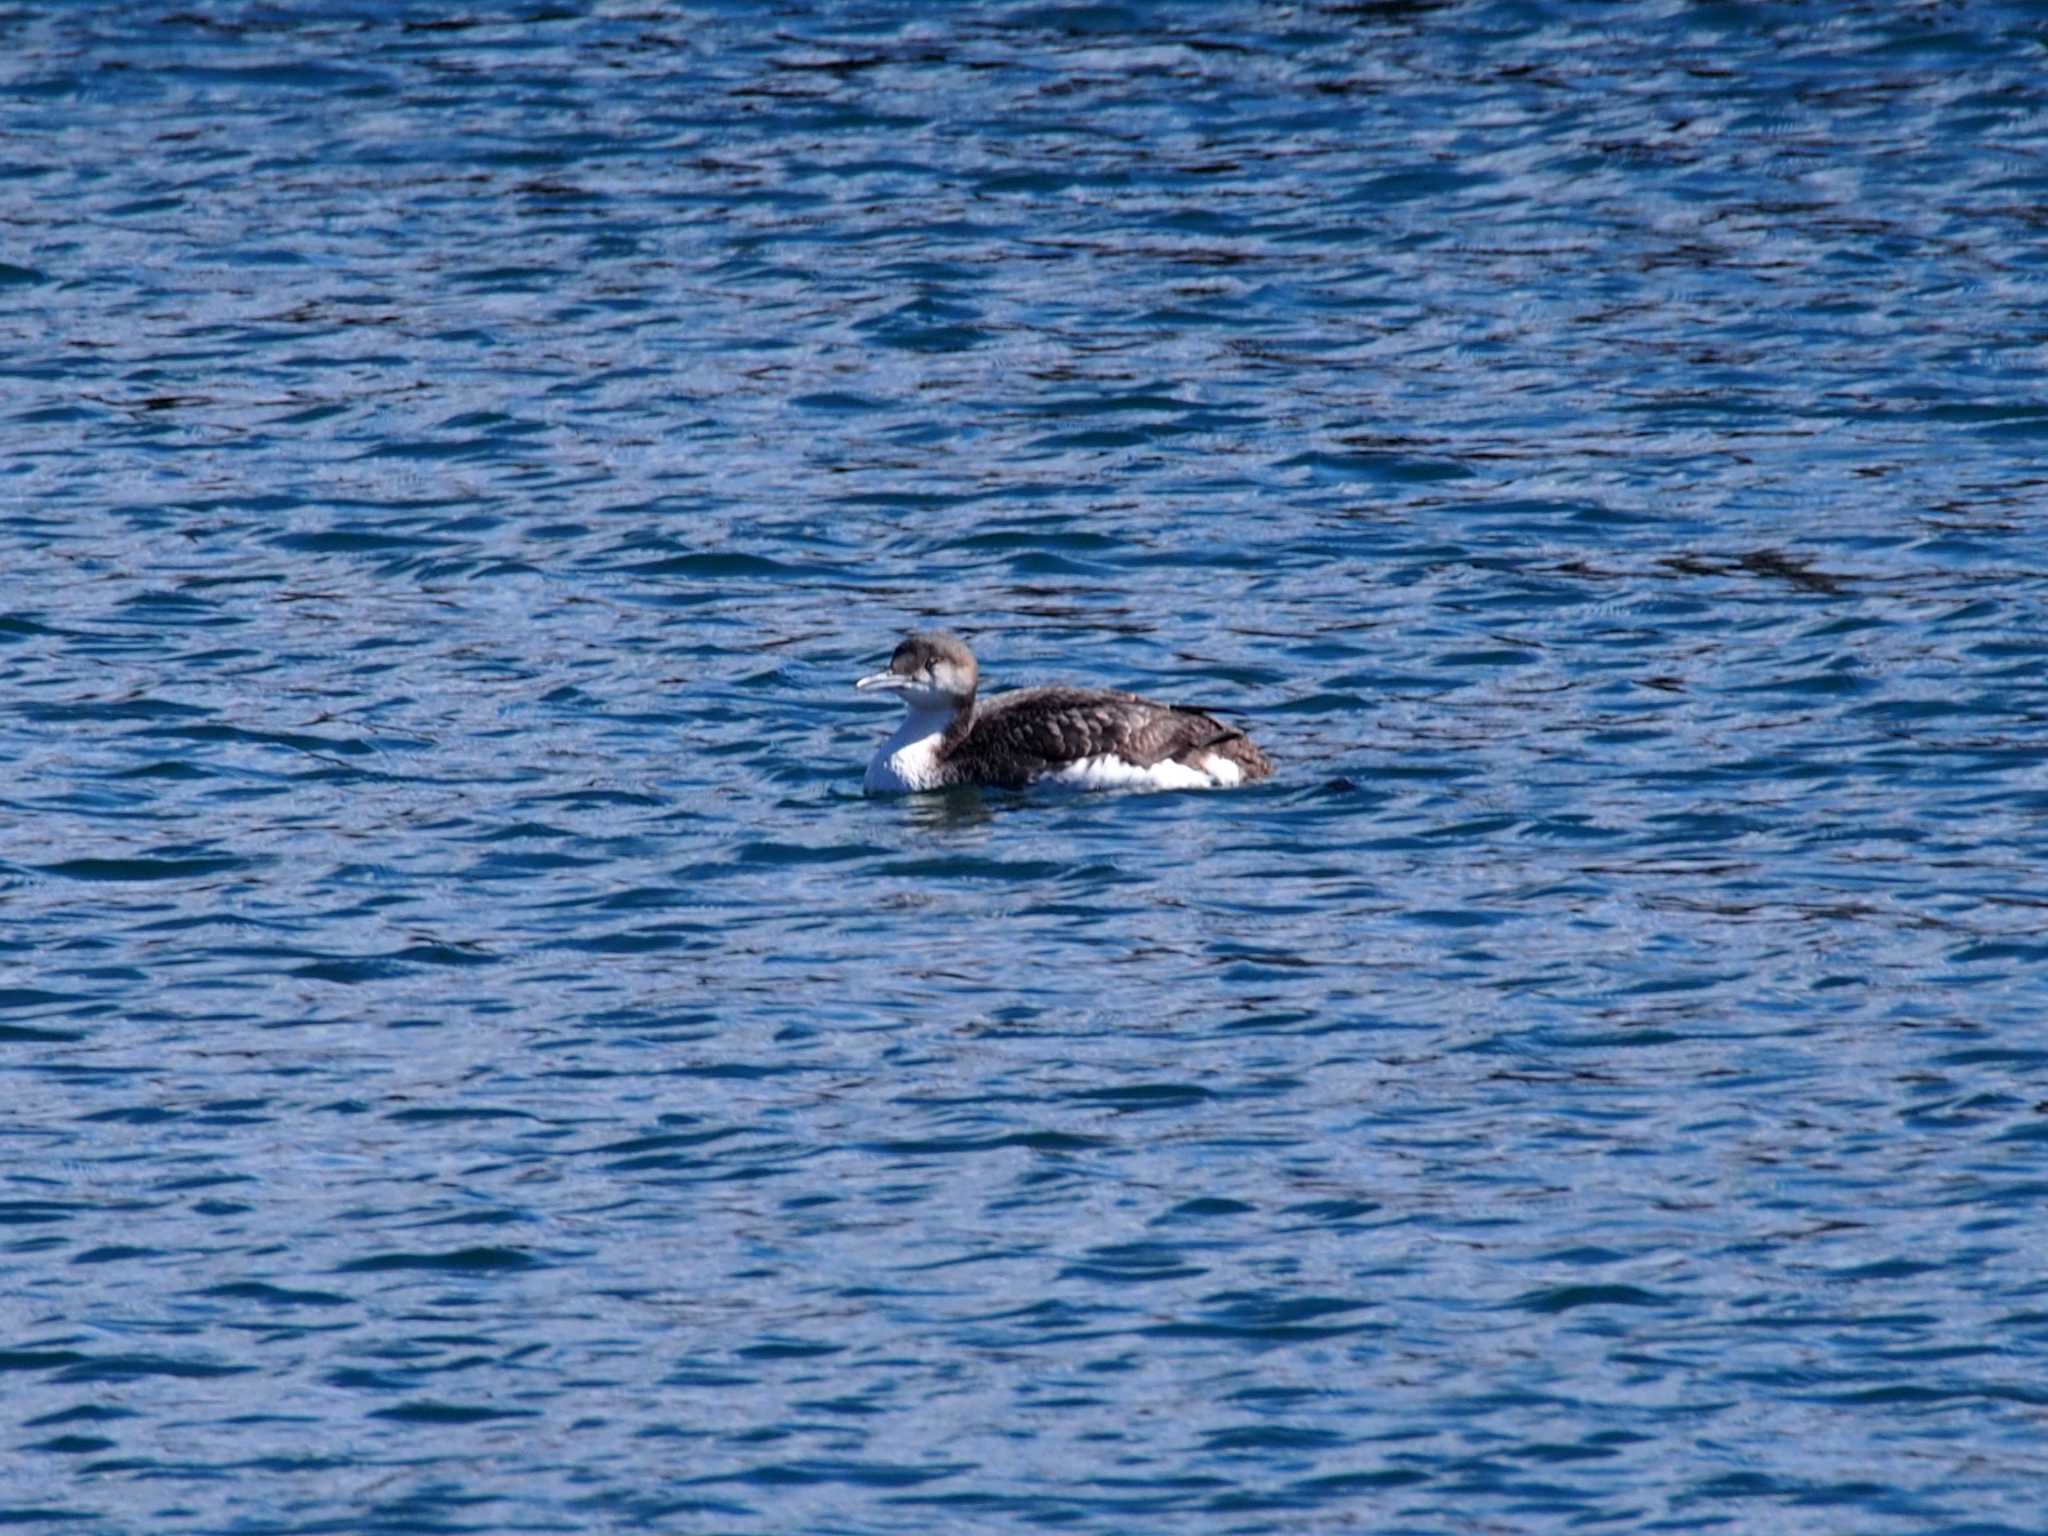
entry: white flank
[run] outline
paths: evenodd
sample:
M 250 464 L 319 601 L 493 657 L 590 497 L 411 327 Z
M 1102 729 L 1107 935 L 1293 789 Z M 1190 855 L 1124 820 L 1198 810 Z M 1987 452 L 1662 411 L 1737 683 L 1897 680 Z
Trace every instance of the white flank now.
M 1238 781 L 1169 760 L 1144 768 L 1111 754 L 1074 760 L 1044 778 L 1046 782 L 1088 789 L 1121 788 L 1185 789 L 1211 788 Z M 1227 765 L 1235 776 L 1235 764 Z

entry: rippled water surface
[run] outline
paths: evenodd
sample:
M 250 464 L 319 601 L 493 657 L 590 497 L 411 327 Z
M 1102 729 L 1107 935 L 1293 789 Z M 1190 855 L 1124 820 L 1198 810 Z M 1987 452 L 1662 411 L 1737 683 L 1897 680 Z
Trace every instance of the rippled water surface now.
M 2048 1465 L 2048 13 L 2035 4 L 1521 4 L 476 6 L 157 3 L 0 12 L 0 1523 L 61 1531 L 1475 1531 L 2040 1532 Z M 1252 727 L 1279 775 L 1231 794 L 861 797 L 861 769 L 895 714 L 849 684 L 927 623 L 968 634 L 992 684 L 1086 680 L 1198 703 Z

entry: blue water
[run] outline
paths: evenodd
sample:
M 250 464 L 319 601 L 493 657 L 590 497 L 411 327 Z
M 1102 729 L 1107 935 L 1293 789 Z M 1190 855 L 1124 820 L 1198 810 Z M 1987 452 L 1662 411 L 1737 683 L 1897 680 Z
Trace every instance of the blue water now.
M 0 13 L 0 1522 L 29 1531 L 1291 1532 L 2048 1530 L 2048 18 L 2038 4 L 1600 4 L 435 6 L 159 0 Z M 861 798 L 861 769 L 895 713 L 849 686 L 915 624 L 968 633 L 993 685 L 1087 680 L 1199 703 L 1253 728 L 1279 775 L 1232 794 Z

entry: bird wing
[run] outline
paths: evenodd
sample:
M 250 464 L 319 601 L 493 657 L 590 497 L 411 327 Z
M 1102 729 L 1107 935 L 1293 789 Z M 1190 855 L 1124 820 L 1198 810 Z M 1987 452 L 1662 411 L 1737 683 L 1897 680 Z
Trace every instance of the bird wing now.
M 1051 687 L 1027 690 L 1001 696 L 978 709 L 969 738 L 974 755 L 1031 762 L 1048 771 L 1081 759 L 1113 754 L 1143 768 L 1242 734 L 1202 713 L 1131 695 Z

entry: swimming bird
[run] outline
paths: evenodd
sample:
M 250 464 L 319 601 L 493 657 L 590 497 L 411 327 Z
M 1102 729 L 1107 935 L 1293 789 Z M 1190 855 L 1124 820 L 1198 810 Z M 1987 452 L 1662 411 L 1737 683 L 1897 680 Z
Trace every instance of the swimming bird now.
M 918 631 L 897 645 L 887 670 L 857 679 L 857 689 L 895 691 L 907 709 L 900 727 L 873 755 L 863 786 L 871 794 L 906 793 L 966 785 L 1012 789 L 1051 781 L 1081 787 L 1211 788 L 1256 781 L 1272 774 L 1272 764 L 1246 734 L 1201 712 L 1122 692 L 1058 686 L 1031 688 L 979 699 L 977 662 L 967 644 L 949 633 Z

